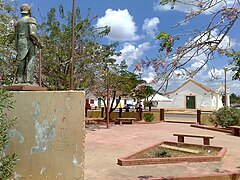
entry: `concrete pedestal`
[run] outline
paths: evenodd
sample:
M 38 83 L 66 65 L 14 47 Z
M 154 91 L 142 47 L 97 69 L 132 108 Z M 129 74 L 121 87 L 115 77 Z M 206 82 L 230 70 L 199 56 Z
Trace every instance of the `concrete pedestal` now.
M 26 84 L 13 84 L 15 85 L 7 86 L 3 86 L 4 88 L 10 91 L 45 91 L 48 89 L 45 87 L 41 87 L 36 85 Z
M 30 179 L 36 180 L 47 179 L 51 180 L 56 179 L 68 180 L 75 179 L 84 179 L 84 146 L 85 128 L 84 124 L 85 92 L 73 91 L 58 92 L 54 91 L 23 91 L 15 92 L 14 90 L 13 95 L 16 102 L 15 109 L 8 113 L 10 117 L 17 117 L 17 123 L 13 130 L 10 132 L 11 140 L 7 149 L 7 153 L 15 153 L 20 157 L 14 170 L 16 178 L 27 180 Z

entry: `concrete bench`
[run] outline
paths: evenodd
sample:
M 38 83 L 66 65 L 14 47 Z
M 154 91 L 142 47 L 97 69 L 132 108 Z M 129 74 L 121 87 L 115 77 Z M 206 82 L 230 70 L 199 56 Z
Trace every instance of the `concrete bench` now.
M 85 118 L 85 123 L 88 124 L 96 124 L 99 122 L 97 121 L 102 121 L 105 119 L 103 118 Z
M 178 142 L 183 142 L 184 144 L 184 137 L 192 137 L 199 138 L 203 138 L 203 144 L 206 145 L 210 145 L 210 139 L 213 139 L 214 137 L 215 136 L 207 135 L 193 134 L 176 133 L 174 133 L 173 136 L 178 136 Z
M 118 124 L 122 125 L 124 121 L 124 123 L 129 123 L 134 124 L 134 121 L 136 121 L 136 118 L 116 118 L 115 123 L 120 123 Z
M 232 135 L 236 136 L 240 136 L 239 130 L 240 132 L 240 126 L 230 126 L 230 127 L 232 130 Z

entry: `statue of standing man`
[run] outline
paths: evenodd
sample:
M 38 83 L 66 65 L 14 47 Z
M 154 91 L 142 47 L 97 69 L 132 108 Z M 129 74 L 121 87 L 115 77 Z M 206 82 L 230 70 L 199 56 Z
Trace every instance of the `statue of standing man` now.
M 22 4 L 20 8 L 20 9 L 22 16 L 16 23 L 15 26 L 15 39 L 17 54 L 18 67 L 17 74 L 17 83 L 28 83 L 33 84 L 34 82 L 34 67 L 36 59 L 35 46 L 39 47 L 37 48 L 42 48 L 43 46 L 36 32 L 36 26 L 37 24 L 35 19 L 31 17 L 31 7 L 27 4 Z

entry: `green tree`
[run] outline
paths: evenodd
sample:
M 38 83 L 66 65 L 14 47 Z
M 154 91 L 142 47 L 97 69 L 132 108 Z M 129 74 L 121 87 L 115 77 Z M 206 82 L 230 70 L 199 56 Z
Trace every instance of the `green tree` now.
M 65 90 L 69 88 L 70 77 L 71 47 L 71 28 L 72 30 L 71 12 L 65 13 L 63 6 L 59 6 L 59 14 L 57 14 L 56 8 L 53 7 L 47 14 L 47 18 L 43 18 L 43 23 L 39 27 L 42 37 L 43 44 L 48 47 L 43 49 L 43 84 L 52 90 Z M 75 38 L 74 81 L 74 85 L 76 89 L 84 89 L 92 84 L 92 79 L 97 78 L 97 74 L 100 68 L 100 71 L 104 62 L 104 57 L 108 50 L 116 45 L 103 45 L 99 43 L 99 39 L 101 38 L 109 32 L 109 27 L 97 28 L 92 25 L 92 21 L 97 17 L 90 17 L 90 11 L 85 18 L 82 18 L 79 7 L 76 10 Z
M 234 66 L 230 69 L 234 72 L 233 78 L 232 76 L 233 80 L 240 80 L 240 51 L 233 51 L 231 54 L 230 52 L 228 56 L 233 58 L 232 59 L 230 62 L 230 65 Z
M 210 121 L 217 127 L 219 125 L 226 128 L 230 126 L 239 126 L 240 124 L 240 110 L 238 109 L 227 107 L 223 107 L 219 109 L 218 110 L 213 112 L 213 116 L 211 116 Z
M 234 93 L 233 92 L 230 96 L 230 104 L 240 104 L 240 96 L 238 96 Z
M 16 63 L 18 63 L 14 60 L 16 59 L 16 54 L 14 40 L 14 23 L 17 18 L 16 13 L 16 3 L 15 1 L 1 0 L 0 1 L 0 80 L 2 84 L 9 84 L 13 82 L 16 71 Z
M 144 99 L 147 100 L 147 98 L 155 93 L 156 93 L 156 89 L 155 91 L 151 86 L 147 85 L 146 81 L 142 80 L 138 80 L 138 84 L 137 85 L 133 90 L 133 97 L 140 99 Z
M 92 22 L 97 16 L 90 17 L 90 11 L 85 18 L 81 17 L 79 7 L 76 10 L 75 48 L 74 77 L 74 84 L 76 89 L 83 89 L 88 93 L 90 92 L 103 101 L 106 108 L 106 92 L 107 86 L 110 90 L 110 97 L 112 97 L 110 112 L 112 112 L 116 108 L 121 99 L 121 96 L 128 96 L 133 88 L 137 85 L 136 76 L 132 73 L 127 71 L 127 66 L 124 61 L 117 65 L 115 57 L 121 55 L 115 50 L 119 44 L 115 43 L 107 45 L 99 42 L 102 37 L 108 34 L 110 28 L 108 27 L 96 28 Z M 52 8 L 48 13 L 46 18 L 43 18 L 43 22 L 39 27 L 43 43 L 49 48 L 44 48 L 43 53 L 44 60 L 43 65 L 43 84 L 52 90 L 68 89 L 70 77 L 71 46 L 70 48 L 71 40 L 71 13 L 65 13 L 62 5 L 59 8 L 59 19 L 56 8 Z M 113 103 L 117 101 L 118 103 Z
M 127 68 L 128 68 L 125 61 L 123 61 L 119 64 L 115 64 L 115 59 L 111 59 L 110 55 L 109 58 L 103 69 L 102 68 L 103 71 L 98 73 L 98 79 L 92 79 L 92 86 L 91 86 L 89 91 L 93 93 L 95 96 L 100 98 L 103 102 L 105 109 L 107 106 L 107 88 L 110 92 L 111 101 L 110 104 L 110 113 L 111 113 L 116 109 L 119 104 L 122 97 L 126 97 L 127 98 L 132 96 L 132 91 L 136 86 L 139 82 L 137 79 L 136 75 L 133 73 L 128 71 Z
M 11 110 L 13 107 L 14 103 L 11 99 L 12 95 L 5 90 L 1 88 L 0 89 L 0 179 L 1 179 L 5 180 L 10 178 L 11 177 L 13 172 L 13 168 L 16 163 L 17 159 L 17 157 L 15 154 L 11 155 L 7 155 L 6 152 L 6 146 L 7 146 L 9 142 L 9 138 L 8 136 L 9 130 L 13 127 L 15 120 L 16 119 L 9 119 L 6 114 L 7 109 L 8 110 Z

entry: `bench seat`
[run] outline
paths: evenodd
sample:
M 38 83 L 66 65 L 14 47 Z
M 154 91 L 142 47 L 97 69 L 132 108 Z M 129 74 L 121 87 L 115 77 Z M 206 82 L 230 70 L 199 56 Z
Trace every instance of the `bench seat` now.
M 120 124 L 121 125 L 124 123 L 122 122 L 134 124 L 134 121 L 136 121 L 136 118 L 116 118 L 115 122 Z
M 102 121 L 105 119 L 103 118 L 85 118 L 85 123 L 88 124 L 97 124 L 98 121 Z
M 183 142 L 184 144 L 184 137 L 190 137 L 199 138 L 203 138 L 203 144 L 206 145 L 210 145 L 210 139 L 212 139 L 215 137 L 211 135 L 194 134 L 192 134 L 178 133 L 174 133 L 173 136 L 178 136 L 178 142 Z
M 236 136 L 240 136 L 240 131 L 239 133 L 240 129 L 240 126 L 230 126 L 230 127 L 232 130 L 232 135 Z

